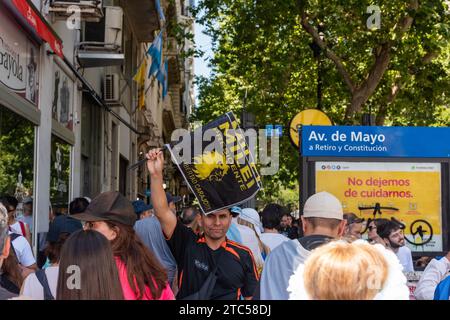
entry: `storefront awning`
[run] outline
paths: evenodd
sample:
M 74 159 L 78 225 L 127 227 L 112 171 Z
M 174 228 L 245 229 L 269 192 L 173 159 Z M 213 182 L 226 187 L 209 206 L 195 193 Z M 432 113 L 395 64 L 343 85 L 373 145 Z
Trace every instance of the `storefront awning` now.
M 6 7 L 10 9 L 15 16 L 19 19 L 22 24 L 26 24 L 26 28 L 27 27 L 35 32 L 40 39 L 48 43 L 52 49 L 59 57 L 63 58 L 63 48 L 61 40 L 44 18 L 32 3 L 28 0 L 1 0 L 5 5 Z

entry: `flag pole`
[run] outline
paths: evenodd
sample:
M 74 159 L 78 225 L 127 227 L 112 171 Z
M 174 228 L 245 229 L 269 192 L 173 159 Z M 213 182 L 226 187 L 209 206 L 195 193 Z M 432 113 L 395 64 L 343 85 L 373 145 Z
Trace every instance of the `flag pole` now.
M 132 170 L 137 168 L 148 161 L 148 160 L 149 159 L 145 158 L 141 160 L 132 165 L 131 164 L 128 168 L 128 170 Z M 167 150 L 167 145 L 165 145 L 160 148 L 160 151 L 164 151 Z

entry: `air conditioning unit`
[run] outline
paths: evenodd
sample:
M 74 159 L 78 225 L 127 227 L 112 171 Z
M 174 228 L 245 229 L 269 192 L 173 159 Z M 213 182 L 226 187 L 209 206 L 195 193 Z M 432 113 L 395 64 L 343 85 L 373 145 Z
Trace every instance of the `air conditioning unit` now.
M 125 58 L 122 52 L 122 39 L 123 17 L 123 10 L 121 7 L 113 6 L 104 6 L 105 17 L 98 22 L 98 23 L 86 22 L 84 28 L 83 42 L 78 44 L 77 55 L 80 66 L 84 68 L 95 67 L 113 66 L 122 65 Z
M 84 0 L 50 0 L 48 11 L 49 12 L 53 13 L 56 19 L 63 19 L 65 20 L 69 18 L 74 17 L 74 14 L 80 14 L 81 20 L 85 21 L 98 22 L 103 17 L 102 4 L 102 0 L 82 1 Z M 47 12 L 47 9 L 43 9 Z
M 115 6 L 117 7 L 105 7 L 105 43 L 107 46 L 110 45 L 121 48 L 122 46 L 122 40 L 123 18 L 123 8 Z
M 80 44 L 84 47 L 88 47 L 95 51 L 95 47 L 99 50 L 108 50 L 121 51 L 122 43 L 123 13 L 123 9 L 120 7 L 114 7 L 110 6 L 108 7 L 104 7 L 105 16 L 99 23 L 93 23 L 89 22 L 85 24 L 83 42 Z
M 103 86 L 103 98 L 106 103 L 111 104 L 119 104 L 120 102 L 119 91 L 119 83 L 120 81 L 119 74 L 115 73 L 111 73 L 105 75 Z

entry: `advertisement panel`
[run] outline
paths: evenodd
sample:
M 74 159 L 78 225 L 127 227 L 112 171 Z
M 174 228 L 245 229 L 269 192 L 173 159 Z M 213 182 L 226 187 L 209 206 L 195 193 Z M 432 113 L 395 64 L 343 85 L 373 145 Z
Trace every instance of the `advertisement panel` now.
M 39 47 L 35 45 L 5 11 L 0 10 L 0 82 L 17 94 L 21 96 L 37 106 L 38 101 L 39 85 Z
M 362 162 L 333 162 L 326 161 L 315 163 L 315 192 L 326 191 L 332 193 L 342 202 L 345 212 L 352 212 L 365 219 L 384 218 L 390 219 L 393 217 L 406 225 L 404 232 L 408 247 L 414 252 L 437 252 L 443 250 L 442 228 L 441 163 L 424 163 Z

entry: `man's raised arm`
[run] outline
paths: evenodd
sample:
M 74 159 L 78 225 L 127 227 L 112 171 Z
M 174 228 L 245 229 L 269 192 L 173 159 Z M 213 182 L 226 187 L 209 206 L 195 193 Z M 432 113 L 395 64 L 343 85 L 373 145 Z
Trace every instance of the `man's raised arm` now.
M 151 180 L 151 198 L 155 213 L 156 216 L 160 222 L 163 232 L 167 239 L 171 238 L 176 226 L 177 218 L 169 208 L 165 192 L 163 186 L 163 174 L 164 160 L 163 151 L 159 149 L 153 149 L 148 152 L 146 156 L 148 160 L 147 163 L 147 167 L 149 171 Z

